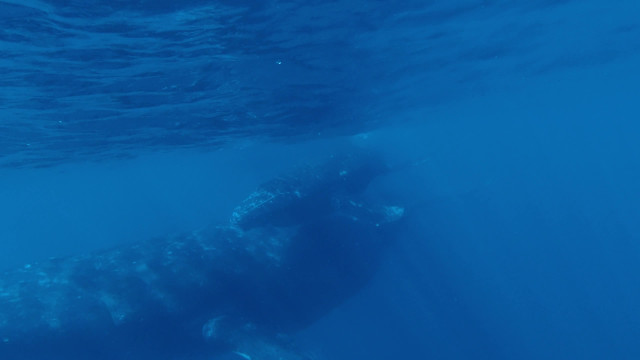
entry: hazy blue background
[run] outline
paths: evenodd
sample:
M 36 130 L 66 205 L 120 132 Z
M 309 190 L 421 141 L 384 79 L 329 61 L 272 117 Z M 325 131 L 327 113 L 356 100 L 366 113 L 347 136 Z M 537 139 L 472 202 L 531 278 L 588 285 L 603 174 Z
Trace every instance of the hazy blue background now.
M 640 357 L 640 187 L 640 133 L 638 101 L 640 86 L 640 4 L 635 1 L 402 1 L 180 1 L 50 1 L 0 2 L 0 268 L 11 267 L 53 256 L 77 253 L 226 220 L 231 208 L 260 182 L 293 167 L 354 146 L 381 152 L 391 163 L 406 165 L 372 185 L 371 193 L 406 206 L 411 219 L 372 285 L 300 336 L 305 347 L 330 359 L 530 359 L 553 358 L 594 359 L 635 359 Z

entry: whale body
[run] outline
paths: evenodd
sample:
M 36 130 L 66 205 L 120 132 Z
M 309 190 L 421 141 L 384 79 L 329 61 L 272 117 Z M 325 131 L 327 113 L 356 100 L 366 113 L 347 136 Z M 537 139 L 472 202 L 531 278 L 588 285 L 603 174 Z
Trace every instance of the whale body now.
M 296 360 L 309 358 L 292 345 L 288 335 L 308 326 L 362 288 L 375 272 L 384 250 L 393 239 L 393 230 L 402 219 L 403 208 L 368 203 L 362 195 L 369 182 L 387 170 L 376 157 L 361 154 L 334 157 L 323 165 L 306 167 L 262 185 L 233 211 L 229 223 L 212 225 L 195 231 L 149 240 L 95 253 L 52 259 L 3 273 L 0 277 L 0 360 L 75 359 L 166 359 L 235 358 Z

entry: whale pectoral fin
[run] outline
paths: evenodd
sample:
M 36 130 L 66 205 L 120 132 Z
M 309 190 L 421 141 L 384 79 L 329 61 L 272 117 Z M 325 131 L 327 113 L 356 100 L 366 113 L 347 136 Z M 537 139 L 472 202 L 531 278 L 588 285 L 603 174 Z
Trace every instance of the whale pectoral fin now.
M 248 360 L 252 360 L 251 356 L 250 356 L 247 354 L 237 351 L 233 351 L 232 353 L 240 357 Z
M 281 341 L 280 339 L 260 338 L 253 338 L 239 344 L 232 352 L 235 356 L 235 360 L 320 360 L 320 358 L 305 352 L 297 348 L 291 341 Z
M 227 315 L 219 315 L 211 318 L 203 324 L 201 329 L 203 338 L 210 348 L 214 360 L 320 360 L 320 358 L 306 353 L 299 349 L 287 335 L 275 334 L 260 329 L 252 323 L 236 317 Z

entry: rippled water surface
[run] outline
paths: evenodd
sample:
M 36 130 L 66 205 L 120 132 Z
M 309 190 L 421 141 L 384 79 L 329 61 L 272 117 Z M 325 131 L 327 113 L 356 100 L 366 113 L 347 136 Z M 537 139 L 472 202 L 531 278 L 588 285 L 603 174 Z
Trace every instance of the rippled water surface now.
M 499 89 L 510 81 L 568 68 L 599 65 L 637 53 L 639 43 L 636 2 L 627 1 L 614 8 L 600 1 L 407 1 L 392 3 L 385 1 L 187 1 L 0 1 L 0 159 L 4 165 L 47 165 L 75 160 L 133 156 L 141 149 L 184 147 L 216 148 L 234 138 L 273 138 L 283 141 L 359 132 L 401 119 L 405 113 L 462 97 Z

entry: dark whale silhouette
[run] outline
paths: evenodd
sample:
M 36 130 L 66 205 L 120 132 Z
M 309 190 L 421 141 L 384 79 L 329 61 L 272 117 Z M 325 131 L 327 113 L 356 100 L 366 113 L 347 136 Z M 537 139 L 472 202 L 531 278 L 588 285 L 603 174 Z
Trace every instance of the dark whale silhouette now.
M 229 223 L 160 239 L 154 239 L 101 252 L 49 260 L 4 273 L 0 278 L 0 360 L 75 359 L 198 359 L 203 356 L 245 359 L 306 359 L 288 339 L 287 335 L 308 326 L 361 288 L 374 273 L 402 215 L 403 209 L 369 204 L 364 201 L 363 192 L 371 180 L 388 170 L 376 157 L 360 154 L 335 157 L 320 166 L 308 167 L 264 184 L 235 209 Z

